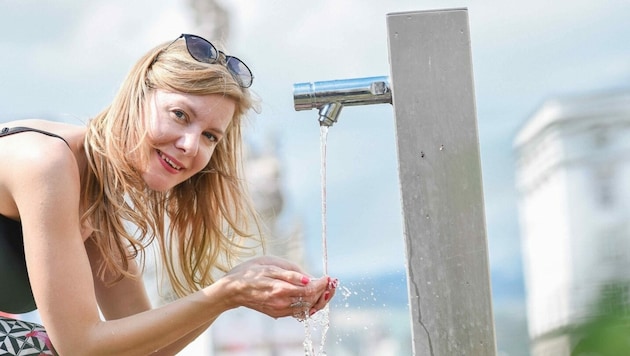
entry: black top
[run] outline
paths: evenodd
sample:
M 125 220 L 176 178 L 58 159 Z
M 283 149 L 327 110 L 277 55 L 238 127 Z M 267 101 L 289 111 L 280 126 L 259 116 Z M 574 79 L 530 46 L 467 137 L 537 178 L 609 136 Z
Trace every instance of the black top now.
M 19 221 L 16 221 L 0 215 L 0 310 L 11 313 L 25 313 L 36 309 L 27 272 L 23 243 L 22 227 Z
M 0 311 L 12 313 L 23 313 L 35 310 L 36 306 L 31 289 L 27 271 L 23 241 L 22 227 L 20 222 L 0 215 Z M 13 128 L 3 128 L 0 132 L 0 138 L 12 134 L 29 131 L 36 132 L 61 139 L 68 144 L 63 138 L 55 134 L 35 129 L 24 127 L 15 127 Z

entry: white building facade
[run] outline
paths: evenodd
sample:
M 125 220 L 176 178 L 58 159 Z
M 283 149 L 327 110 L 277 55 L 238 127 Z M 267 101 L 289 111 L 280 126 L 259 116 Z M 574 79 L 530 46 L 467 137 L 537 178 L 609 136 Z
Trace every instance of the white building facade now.
M 577 340 L 568 335 L 572 327 L 585 321 L 592 313 L 605 285 L 630 281 L 630 92 L 612 92 L 605 94 L 549 100 L 540 107 L 517 134 L 514 143 L 516 158 L 516 181 L 518 194 L 531 350 L 532 356 L 553 355 L 568 355 Z

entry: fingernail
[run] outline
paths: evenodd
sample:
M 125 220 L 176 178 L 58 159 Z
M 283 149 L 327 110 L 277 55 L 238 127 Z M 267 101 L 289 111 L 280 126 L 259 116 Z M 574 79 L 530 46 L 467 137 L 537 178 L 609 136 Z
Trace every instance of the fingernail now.
M 318 311 L 314 308 L 312 308 L 310 311 L 309 316 L 312 316 Z
M 324 294 L 324 300 L 327 301 L 328 301 L 328 300 L 330 297 L 330 292 L 328 291 L 327 290 Z
M 308 277 L 304 276 L 302 276 L 301 281 L 301 282 L 303 285 L 307 285 L 310 281 L 310 279 Z
M 333 289 L 337 288 L 338 284 L 338 279 L 333 279 L 335 280 L 329 280 L 329 288 L 333 288 Z

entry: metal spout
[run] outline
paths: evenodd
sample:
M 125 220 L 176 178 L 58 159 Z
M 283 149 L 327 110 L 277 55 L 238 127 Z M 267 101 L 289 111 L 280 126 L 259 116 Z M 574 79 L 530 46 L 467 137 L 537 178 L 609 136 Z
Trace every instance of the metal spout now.
M 324 81 L 294 84 L 293 97 L 294 95 L 294 107 L 296 111 L 315 109 L 319 109 L 319 119 L 320 125 L 327 126 L 332 126 L 337 120 L 337 118 L 343 106 L 353 106 L 386 103 L 392 104 L 392 96 L 388 77 L 382 76 L 380 77 L 372 77 L 340 80 Z
M 326 126 L 330 127 L 337 122 L 337 119 L 343 107 L 343 105 L 337 102 L 332 102 L 322 106 L 319 110 L 319 120 L 320 126 Z

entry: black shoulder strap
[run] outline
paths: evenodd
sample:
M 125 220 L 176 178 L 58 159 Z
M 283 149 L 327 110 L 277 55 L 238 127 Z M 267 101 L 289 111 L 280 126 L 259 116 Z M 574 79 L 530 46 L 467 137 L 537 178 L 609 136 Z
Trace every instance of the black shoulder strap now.
M 65 142 L 68 147 L 70 147 L 70 146 L 66 140 L 62 137 L 56 134 L 41 130 L 33 128 L 25 127 L 14 127 L 10 128 L 8 127 L 4 127 L 0 132 L 0 137 L 23 132 L 35 132 L 43 134 L 49 136 L 53 137 L 58 138 Z

